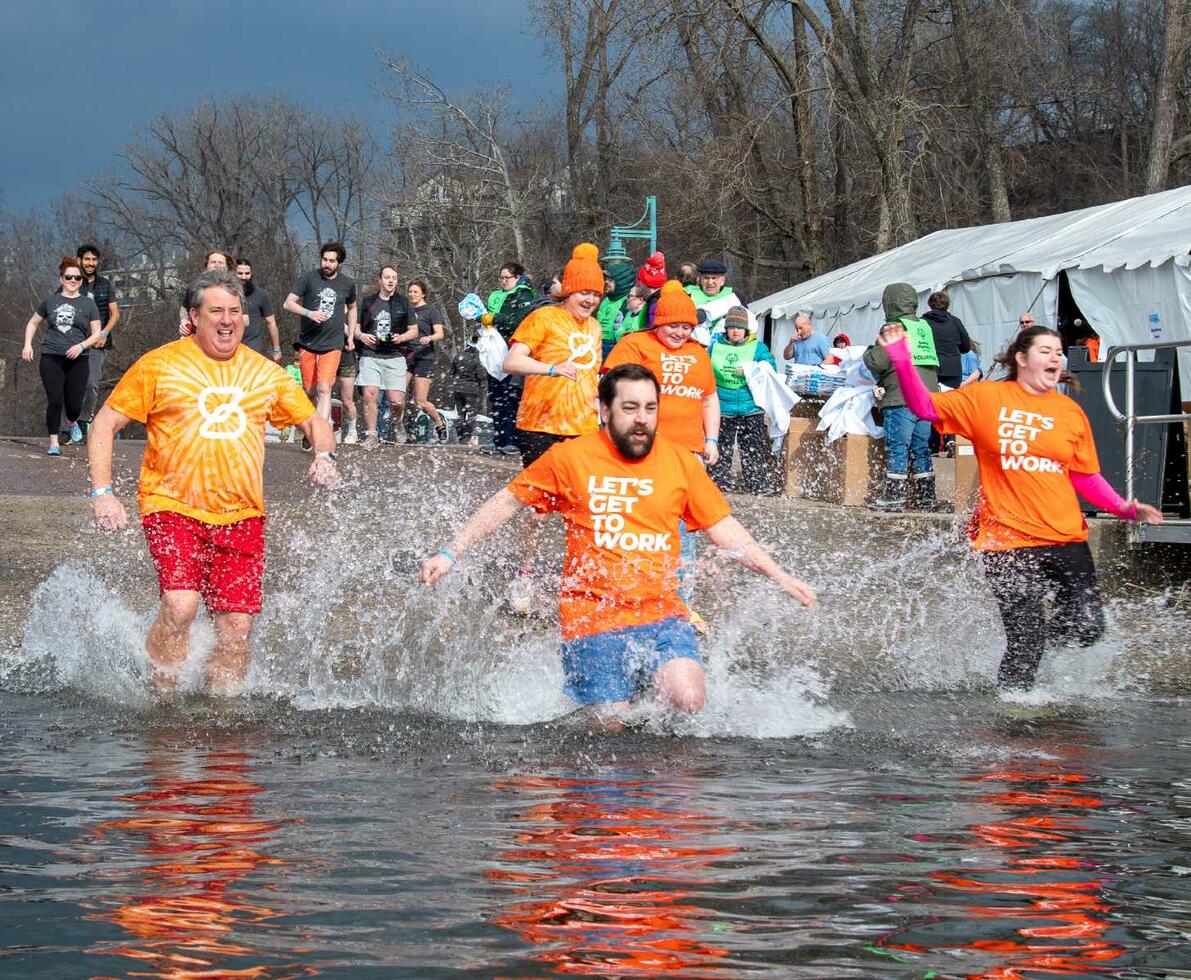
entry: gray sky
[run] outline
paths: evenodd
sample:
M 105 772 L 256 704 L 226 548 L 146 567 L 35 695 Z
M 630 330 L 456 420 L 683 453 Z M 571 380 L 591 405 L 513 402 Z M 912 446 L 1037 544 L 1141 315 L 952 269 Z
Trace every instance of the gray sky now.
M 0 101 L 0 131 L 7 137 L 0 158 L 0 204 L 13 211 L 42 206 L 61 194 L 83 190 L 87 177 L 112 168 L 116 151 L 157 113 L 182 111 L 206 96 L 282 93 L 294 101 L 323 111 L 350 110 L 383 131 L 392 111 L 375 92 L 382 73 L 375 51 L 380 46 L 406 56 L 452 93 L 506 81 L 520 104 L 531 105 L 559 90 L 557 69 L 544 58 L 542 42 L 529 33 L 525 0 L 156 0 L 8 0 L 0 38 L 0 74 L 5 95 Z

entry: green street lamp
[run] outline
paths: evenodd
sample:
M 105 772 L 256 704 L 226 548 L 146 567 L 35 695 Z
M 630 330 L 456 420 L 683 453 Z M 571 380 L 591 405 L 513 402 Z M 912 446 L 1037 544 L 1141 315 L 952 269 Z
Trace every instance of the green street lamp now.
M 645 200 L 646 204 L 645 211 L 641 218 L 634 224 L 625 226 L 614 225 L 610 230 L 610 244 L 602 259 L 606 262 L 627 262 L 631 259 L 624 245 L 624 239 L 637 239 L 648 240 L 650 256 L 657 250 L 656 196 L 648 196 Z

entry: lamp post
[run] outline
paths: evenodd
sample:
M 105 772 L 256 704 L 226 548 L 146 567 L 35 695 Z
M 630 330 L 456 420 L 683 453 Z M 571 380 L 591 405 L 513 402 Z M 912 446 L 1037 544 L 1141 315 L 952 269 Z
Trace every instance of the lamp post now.
M 610 244 L 603 257 L 605 262 L 627 262 L 630 258 L 623 241 L 629 239 L 649 240 L 649 254 L 653 255 L 657 248 L 656 196 L 648 196 L 645 200 L 645 212 L 637 222 L 628 226 L 614 225 L 610 230 Z

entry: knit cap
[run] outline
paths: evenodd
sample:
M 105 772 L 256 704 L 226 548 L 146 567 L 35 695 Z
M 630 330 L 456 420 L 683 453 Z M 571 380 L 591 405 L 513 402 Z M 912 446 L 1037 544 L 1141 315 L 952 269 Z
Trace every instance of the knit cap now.
M 659 289 L 666 281 L 665 257 L 663 253 L 659 251 L 649 257 L 638 273 L 637 282 L 651 289 Z
M 565 266 L 562 279 L 562 294 L 568 296 L 577 292 L 591 291 L 603 296 L 604 290 L 604 273 L 598 262 L 598 249 L 594 244 L 582 243 L 574 248 L 571 259 Z
M 747 309 L 742 306 L 734 306 L 724 315 L 723 328 L 726 331 L 734 327 L 746 330 L 750 330 L 750 326 Z
M 673 324 L 685 324 L 693 326 L 697 323 L 697 312 L 693 301 L 678 280 L 668 280 L 662 287 L 655 309 L 653 322 L 655 327 Z

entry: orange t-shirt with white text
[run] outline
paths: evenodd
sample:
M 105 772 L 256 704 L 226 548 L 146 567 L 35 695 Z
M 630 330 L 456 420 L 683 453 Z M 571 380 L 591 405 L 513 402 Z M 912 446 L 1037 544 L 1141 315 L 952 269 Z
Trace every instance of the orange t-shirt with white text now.
M 576 381 L 560 376 L 531 375 L 526 378 L 516 422 L 518 428 L 564 436 L 574 436 L 596 431 L 599 425 L 596 403 L 602 347 L 601 326 L 592 316 L 581 322 L 560 306 L 546 306 L 530 312 L 517 327 L 510 341 L 525 344 L 534 359 L 551 364 L 574 362 L 579 368 Z
M 105 403 L 114 410 L 146 426 L 147 440 L 140 476 L 138 499 L 142 514 L 169 510 L 209 524 L 224 525 L 264 514 L 263 464 L 265 420 L 280 428 L 305 422 L 314 412 L 313 404 L 285 370 L 242 344 L 228 360 L 219 361 L 206 356 L 193 338 L 184 338 L 151 351 L 136 361 L 120 380 Z
M 566 551 L 560 595 L 561 631 L 566 640 L 688 615 L 677 591 L 677 570 L 680 559 L 679 520 L 692 531 L 710 527 L 731 513 L 731 508 L 698 459 L 666 438 L 658 436 L 649 455 L 639 460 L 624 459 L 602 430 L 553 446 L 510 483 L 508 488 L 520 502 L 542 513 L 560 513 L 566 522 Z
M 668 348 L 653 331 L 633 333 L 620 340 L 609 354 L 604 364 L 605 371 L 623 364 L 634 363 L 642 365 L 652 372 L 660 385 L 658 413 L 658 432 L 688 450 L 703 454 L 705 434 L 702 413 L 703 399 L 717 391 L 714 372 L 707 350 L 695 341 L 688 341 L 677 349 Z
M 1056 390 L 1040 395 L 1026 391 L 1015 380 L 979 381 L 955 390 L 932 394 L 931 401 L 941 419 L 941 430 L 965 435 L 972 441 L 980 472 L 982 498 L 976 513 L 977 525 L 972 544 L 979 550 L 994 551 L 1086 541 L 1088 528 L 1067 472 L 1095 474 L 1100 468 L 1089 421 L 1078 403 Z

